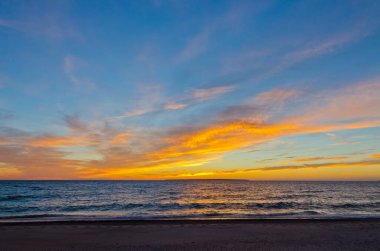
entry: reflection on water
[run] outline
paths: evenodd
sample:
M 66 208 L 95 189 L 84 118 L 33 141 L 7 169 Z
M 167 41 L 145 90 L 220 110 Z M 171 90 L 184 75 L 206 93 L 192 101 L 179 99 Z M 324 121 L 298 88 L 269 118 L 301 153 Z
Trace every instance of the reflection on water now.
M 68 218 L 126 218 L 130 219 L 151 218 L 219 218 L 306 217 L 380 217 L 380 182 L 271 182 L 216 180 L 198 181 L 0 181 L 0 216 L 2 220 L 11 219 L 59 217 Z

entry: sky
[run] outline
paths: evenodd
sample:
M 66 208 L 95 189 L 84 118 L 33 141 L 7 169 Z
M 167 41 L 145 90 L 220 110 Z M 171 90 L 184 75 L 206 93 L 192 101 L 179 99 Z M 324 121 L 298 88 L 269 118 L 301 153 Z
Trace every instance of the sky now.
M 172 0 L 132 1 L 18 1 L 0 0 L 0 179 L 214 179 L 291 180 L 380 180 L 380 15 L 380 2 L 376 0 L 308 1 L 180 1 Z

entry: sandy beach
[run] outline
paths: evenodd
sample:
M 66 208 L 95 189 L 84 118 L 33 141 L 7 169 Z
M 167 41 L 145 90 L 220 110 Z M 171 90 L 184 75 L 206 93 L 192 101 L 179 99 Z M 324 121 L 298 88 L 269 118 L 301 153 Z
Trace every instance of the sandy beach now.
M 354 220 L 347 219 L 343 220 L 203 220 L 131 221 L 108 221 L 54 222 L 0 223 L 0 250 L 380 250 L 380 219 L 368 219 Z

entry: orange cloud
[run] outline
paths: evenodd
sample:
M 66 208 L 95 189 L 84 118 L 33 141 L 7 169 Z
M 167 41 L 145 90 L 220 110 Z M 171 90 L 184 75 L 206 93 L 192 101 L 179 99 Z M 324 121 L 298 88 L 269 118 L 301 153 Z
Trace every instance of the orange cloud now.
M 83 166 L 83 162 L 64 159 L 64 154 L 53 147 L 27 146 L 23 146 L 15 144 L 8 145 L 0 145 L 0 158 L 1 162 L 0 171 L 0 177 L 5 178 L 22 179 L 73 179 L 78 177 L 75 172 L 81 167 Z
M 339 96 L 339 92 L 332 92 L 332 97 L 323 102 L 323 106 L 309 107 L 308 111 L 295 116 L 285 116 L 280 120 L 275 120 L 271 123 L 266 122 L 265 115 L 262 120 L 248 119 L 236 119 L 229 121 L 215 121 L 200 129 L 190 129 L 186 127 L 182 130 L 168 131 L 165 137 L 146 137 L 141 144 L 149 147 L 143 147 L 140 151 L 114 148 L 102 152 L 104 160 L 90 163 L 86 168 L 94 170 L 94 175 L 106 176 L 119 177 L 133 177 L 139 168 L 145 175 L 155 170 L 204 165 L 216 159 L 220 159 L 225 153 L 265 143 L 271 140 L 282 137 L 303 134 L 328 132 L 341 130 L 356 129 L 380 126 L 380 120 L 375 120 L 376 116 L 369 116 L 364 119 L 356 119 L 358 115 L 352 113 L 353 120 L 325 122 L 332 118 L 335 112 L 324 114 L 325 109 L 329 110 L 333 102 L 339 100 L 339 104 L 343 107 L 350 101 L 344 98 L 355 90 L 360 97 L 360 90 L 367 94 L 369 86 L 378 85 L 371 83 L 359 88 L 355 86 L 342 91 L 343 98 Z M 277 91 L 273 91 L 258 96 L 270 103 L 273 99 L 289 99 L 296 95 L 297 91 L 281 94 Z M 246 116 L 249 110 L 245 110 L 240 116 Z M 376 111 L 370 106 L 371 113 Z M 313 161 L 310 159 L 303 159 L 303 161 Z M 241 109 L 238 105 L 235 109 Z M 378 98 L 374 96 L 371 100 Z M 373 105 L 372 101 L 368 105 Z M 264 106 L 263 111 L 267 110 Z
M 4 139 L 0 139 L 0 145 L 3 144 L 7 144 L 10 142 Z
M 213 175 L 216 173 L 214 172 L 200 172 L 198 173 L 186 173 L 177 175 L 176 177 L 191 177 L 206 176 Z
M 113 143 L 124 143 L 129 141 L 129 136 L 130 138 L 131 134 L 127 132 L 122 132 L 124 133 L 120 133 L 113 137 L 112 137 L 110 141 Z
M 91 144 L 96 143 L 96 139 L 92 139 L 88 137 L 84 136 L 62 136 L 47 135 L 35 138 L 34 138 L 29 141 L 28 144 L 32 146 L 45 147 L 59 147 L 72 146 L 87 145 Z
M 307 133 L 311 133 L 334 130 L 343 130 L 349 128 L 355 128 L 368 127 L 371 123 L 344 125 L 312 126 L 285 124 L 263 124 L 251 123 L 247 121 L 236 121 L 229 123 L 211 125 L 203 129 L 192 132 L 187 131 L 179 135 L 175 133 L 163 140 L 168 144 L 161 148 L 146 151 L 142 154 L 133 154 L 123 151 L 119 153 L 114 152 L 106 153 L 106 159 L 102 162 L 94 162 L 91 169 L 93 173 L 80 173 L 86 177 L 97 178 L 105 177 L 122 178 L 132 178 L 138 175 L 145 176 L 155 170 L 163 170 L 173 168 L 185 168 L 193 166 L 201 166 L 221 157 L 226 153 L 235 150 L 264 143 L 278 137 Z M 313 168 L 312 164 L 298 166 L 287 166 L 288 169 Z M 339 160 L 344 158 L 335 157 L 328 160 Z
M 276 166 L 263 168 L 255 169 L 247 169 L 247 171 L 252 171 L 254 170 L 259 171 L 263 171 L 286 170 L 296 169 L 313 168 L 335 168 L 340 167 L 338 168 L 350 167 L 355 166 L 353 167 L 374 166 L 378 166 L 380 165 L 380 161 L 374 160 L 376 161 L 370 160 L 362 160 L 364 161 L 343 162 L 332 163 L 314 164 L 306 164 L 298 166 L 291 166 L 293 165 L 285 166 Z
M 299 158 L 292 160 L 295 162 L 302 162 L 319 161 L 336 160 L 340 160 L 347 159 L 347 157 L 313 157 L 309 158 Z
M 79 138 L 62 137 L 56 136 L 44 136 L 39 138 L 33 139 L 29 142 L 31 146 L 50 147 L 58 147 L 72 145 L 77 145 L 83 142 L 83 140 Z
M 378 154 L 369 155 L 371 156 L 369 157 L 376 158 L 380 158 L 380 153 Z
M 174 135 L 166 141 L 171 142 L 171 146 L 149 154 L 149 157 L 155 159 L 162 159 L 175 161 L 179 160 L 197 158 L 201 156 L 208 158 L 211 156 L 220 156 L 226 152 L 237 149 L 264 142 L 285 132 L 286 131 L 295 129 L 295 125 L 263 125 L 252 123 L 245 121 L 239 121 L 220 125 L 216 124 L 204 129 L 190 133 L 186 133 L 183 135 Z

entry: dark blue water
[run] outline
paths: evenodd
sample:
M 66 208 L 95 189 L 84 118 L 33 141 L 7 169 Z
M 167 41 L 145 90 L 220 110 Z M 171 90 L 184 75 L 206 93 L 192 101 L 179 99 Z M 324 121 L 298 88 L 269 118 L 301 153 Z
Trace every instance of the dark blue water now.
M 273 182 L 209 180 L 205 181 L 0 181 L 0 221 L 14 220 L 83 219 L 138 219 L 179 218 L 293 218 L 380 217 L 380 182 Z

